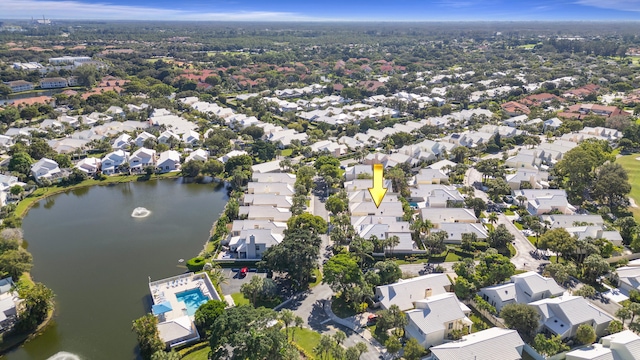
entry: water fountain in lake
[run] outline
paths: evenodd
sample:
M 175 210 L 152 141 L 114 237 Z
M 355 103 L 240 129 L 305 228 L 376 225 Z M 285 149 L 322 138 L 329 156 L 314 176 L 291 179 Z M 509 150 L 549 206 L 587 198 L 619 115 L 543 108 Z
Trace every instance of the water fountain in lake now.
M 80 360 L 80 357 L 74 354 L 62 351 L 55 354 L 51 357 L 46 360 Z
M 147 209 L 143 207 L 138 207 L 134 209 L 131 215 L 131 217 L 138 218 L 143 218 L 149 216 L 151 212 Z

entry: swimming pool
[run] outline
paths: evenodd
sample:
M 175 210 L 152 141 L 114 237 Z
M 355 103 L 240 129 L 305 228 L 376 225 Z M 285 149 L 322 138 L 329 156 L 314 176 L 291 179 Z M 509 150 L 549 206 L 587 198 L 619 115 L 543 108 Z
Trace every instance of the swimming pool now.
M 208 297 L 204 295 L 200 288 L 195 288 L 197 289 L 192 289 L 175 294 L 178 301 L 185 303 L 187 310 L 187 314 L 190 316 L 194 315 L 194 314 L 200 305 L 209 301 Z

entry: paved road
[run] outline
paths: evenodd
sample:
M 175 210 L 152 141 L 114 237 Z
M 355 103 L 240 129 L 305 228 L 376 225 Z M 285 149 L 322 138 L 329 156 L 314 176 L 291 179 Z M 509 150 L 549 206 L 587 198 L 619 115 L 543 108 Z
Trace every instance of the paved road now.
M 503 224 L 515 237 L 513 244 L 517 252 L 517 254 L 510 261 L 515 265 L 517 269 L 538 271 L 542 269 L 538 268 L 543 264 L 549 263 L 549 261 L 534 259 L 529 252 L 537 250 L 526 237 L 515 226 L 504 214 L 499 214 L 497 225 Z
M 517 253 L 511 260 L 517 269 L 539 271 L 539 267 L 541 264 L 548 263 L 548 261 L 535 259 L 530 255 L 530 251 L 535 251 L 536 249 L 515 225 L 503 214 L 499 213 L 497 225 L 504 224 L 506 227 L 515 237 L 513 245 L 517 252 Z M 465 178 L 465 185 L 472 186 L 476 182 L 482 182 L 482 174 L 475 169 L 472 168 L 467 171 Z M 486 193 L 475 188 L 475 196 L 482 199 L 487 203 L 489 200 Z

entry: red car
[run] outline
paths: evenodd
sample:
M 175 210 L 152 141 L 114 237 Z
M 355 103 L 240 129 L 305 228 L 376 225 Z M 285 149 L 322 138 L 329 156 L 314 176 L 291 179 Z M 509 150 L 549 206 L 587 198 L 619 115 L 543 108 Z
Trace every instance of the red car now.
M 239 274 L 240 277 L 245 277 L 247 275 L 248 271 L 248 267 L 244 267 L 240 269 Z

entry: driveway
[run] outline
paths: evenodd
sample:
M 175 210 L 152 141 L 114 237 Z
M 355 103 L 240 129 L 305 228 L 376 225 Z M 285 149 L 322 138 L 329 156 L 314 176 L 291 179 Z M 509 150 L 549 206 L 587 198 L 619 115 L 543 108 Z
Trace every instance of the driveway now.
M 242 284 L 247 283 L 255 276 L 266 277 L 266 272 L 258 273 L 254 271 L 249 271 L 244 278 L 239 278 L 238 273 L 239 268 L 235 269 L 223 269 L 223 272 L 226 277 L 228 284 L 224 283 L 220 284 L 223 294 L 228 295 L 240 292 L 240 288 Z
M 512 243 L 517 252 L 517 254 L 510 261 L 515 265 L 517 269 L 521 269 L 529 271 L 539 271 L 541 264 L 550 263 L 545 260 L 534 259 L 531 254 L 531 252 L 536 250 L 535 246 L 524 236 L 520 230 L 515 227 L 515 226 L 504 214 L 500 213 L 498 217 L 498 221 L 497 225 L 503 224 L 515 238 L 514 242 Z

